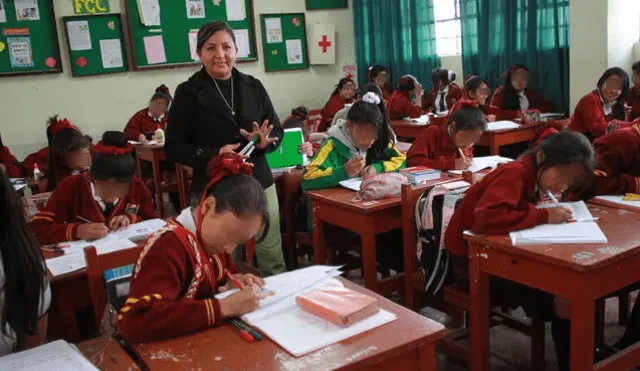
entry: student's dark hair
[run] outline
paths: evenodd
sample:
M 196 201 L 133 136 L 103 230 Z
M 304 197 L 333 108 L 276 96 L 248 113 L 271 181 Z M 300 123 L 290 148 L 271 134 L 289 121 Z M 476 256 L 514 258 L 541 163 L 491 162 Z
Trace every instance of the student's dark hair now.
M 308 133 L 308 129 L 306 123 L 308 112 L 307 108 L 303 106 L 299 106 L 291 110 L 291 115 L 286 118 L 282 123 L 283 130 L 284 129 L 298 128 L 301 129 L 305 138 L 307 137 Z
M 449 117 L 448 122 L 450 124 L 455 122 L 455 126 L 456 130 L 470 130 L 481 129 L 482 131 L 486 130 L 486 117 L 482 110 L 476 107 L 472 106 L 465 106 L 455 112 Z
M 150 100 L 151 101 L 158 99 L 163 99 L 167 102 L 168 106 L 171 103 L 172 99 L 169 89 L 166 85 L 163 84 L 156 88 L 156 89 Z
M 49 118 L 47 132 L 49 151 L 46 177 L 47 179 L 47 187 L 49 191 L 53 190 L 57 185 L 57 171 L 63 154 L 82 149 L 88 148 L 91 144 L 91 137 L 85 136 L 78 130 L 71 127 L 68 127 L 53 133 L 52 130 L 58 119 L 58 115 Z
M 434 90 L 437 90 L 438 82 L 443 81 L 445 85 L 448 85 L 455 81 L 456 75 L 451 71 L 444 68 L 438 67 L 433 69 L 431 75 L 433 87 Z
M 468 77 L 466 80 L 463 88 L 464 92 L 468 94 L 468 93 L 472 91 L 476 91 L 478 89 L 483 85 L 481 84 L 487 84 L 486 80 L 485 80 L 480 76 L 475 75 Z
M 582 165 L 585 170 L 583 178 L 579 180 L 585 182 L 592 176 L 595 167 L 594 150 L 588 138 L 583 134 L 567 130 L 553 134 L 546 138 L 536 147 L 525 153 L 525 155 L 530 155 L 534 157 L 534 166 L 536 171 L 542 169 L 560 165 L 568 165 L 578 163 Z M 544 153 L 544 160 L 540 165 L 535 161 L 536 155 L 540 152 Z
M 362 125 L 367 124 L 376 126 L 378 134 L 378 138 L 367 152 L 367 162 L 370 163 L 379 161 L 383 157 L 383 153 L 389 144 L 391 139 L 391 135 L 389 126 L 385 119 L 383 112 L 379 109 L 378 105 L 370 103 L 361 100 L 354 103 L 349 110 L 347 117 L 348 121 L 353 125 Z
M 635 62 L 632 66 L 632 70 L 637 72 L 640 73 L 640 61 Z
M 368 83 L 363 86 L 359 91 L 360 98 L 366 94 L 366 93 L 371 92 L 376 94 L 380 99 L 380 104 L 378 104 L 378 108 L 379 108 L 383 115 L 383 120 L 387 125 L 390 131 L 391 127 L 390 119 L 383 97 L 381 88 L 377 84 L 373 83 Z M 392 133 L 389 133 L 389 138 L 393 137 Z
M 4 272 L 4 285 L 0 288 L 4 297 L 2 310 L 0 314 L 0 323 L 2 334 L 10 336 L 10 330 L 14 331 L 17 338 L 17 348 L 23 348 L 25 341 L 25 336 L 37 334 L 41 310 L 47 285 L 45 268 L 39 245 L 25 219 L 20 198 L 14 191 L 12 186 L 4 174 L 0 173 L 0 208 L 4 216 L 0 216 L 0 250 Z
M 415 88 L 418 83 L 417 79 L 413 76 L 411 75 L 403 75 L 399 80 L 397 85 L 397 89 L 403 92 L 412 92 Z
M 235 47 L 236 43 L 235 35 L 232 28 L 226 23 L 222 21 L 217 20 L 208 22 L 201 26 L 198 32 L 196 42 L 197 50 L 200 51 L 208 39 L 218 31 L 223 31 L 227 33 L 233 41 Z
M 350 83 L 354 83 L 352 79 L 350 78 L 341 78 L 335 88 L 332 92 L 330 96 L 331 97 L 338 95 L 340 91 L 344 88 L 346 84 Z M 328 100 L 327 102 L 323 108 L 323 110 L 324 110 L 329 102 Z
M 504 110 L 520 110 L 520 98 L 519 93 L 513 86 L 511 80 L 514 73 L 519 70 L 524 70 L 529 72 L 529 69 L 524 65 L 513 65 L 508 68 L 503 74 L 503 84 L 504 88 L 503 101 L 503 105 L 501 108 Z
M 262 234 L 256 238 L 256 242 L 262 242 L 266 236 L 270 227 L 267 202 L 264 190 L 261 184 L 252 176 L 245 174 L 237 174 L 224 177 L 209 188 L 206 193 L 207 197 L 214 197 L 216 200 L 216 212 L 230 212 L 238 217 L 261 215 L 263 220 L 263 225 Z
M 381 73 L 388 73 L 388 69 L 387 68 L 383 66 L 378 64 L 378 65 L 371 66 L 368 71 L 368 82 L 370 83 L 374 82 L 374 79 Z
M 597 82 L 597 86 L 599 94 L 602 86 L 608 78 L 614 75 L 619 77 L 622 81 L 622 90 L 620 95 L 617 99 L 617 102 L 613 108 L 612 114 L 614 118 L 621 120 L 625 120 L 625 113 L 624 104 L 627 100 L 630 83 L 629 75 L 622 69 L 618 67 L 614 67 L 606 70 Z
M 123 154 L 101 153 L 98 146 L 98 152 L 93 159 L 90 172 L 93 179 L 104 181 L 114 179 L 118 182 L 127 183 L 131 182 L 136 170 L 136 164 L 130 150 L 126 150 L 131 147 L 124 133 L 117 131 L 106 131 L 102 137 L 102 145 L 109 146 L 123 149 Z

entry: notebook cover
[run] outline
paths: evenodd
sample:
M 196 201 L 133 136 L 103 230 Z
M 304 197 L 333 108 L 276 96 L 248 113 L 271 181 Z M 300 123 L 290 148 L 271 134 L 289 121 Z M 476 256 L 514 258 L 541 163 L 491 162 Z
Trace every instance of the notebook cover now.
M 303 134 L 301 128 L 292 128 L 290 129 L 285 129 L 283 139 L 279 147 L 275 150 L 266 154 L 266 159 L 268 164 L 271 169 L 275 169 L 289 167 L 302 166 L 304 162 L 303 156 L 299 151 L 298 147 L 303 143 Z
M 376 299 L 343 287 L 329 284 L 305 293 L 295 298 L 296 302 L 302 309 L 337 325 L 341 327 L 347 327 L 352 324 L 376 314 L 379 310 L 376 304 Z

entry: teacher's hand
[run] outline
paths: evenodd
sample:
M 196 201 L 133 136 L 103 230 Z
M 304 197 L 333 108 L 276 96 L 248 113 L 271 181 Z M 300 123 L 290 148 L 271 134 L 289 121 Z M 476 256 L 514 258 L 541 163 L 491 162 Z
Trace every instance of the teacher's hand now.
M 253 122 L 253 131 L 250 133 L 243 129 L 240 130 L 240 132 L 246 139 L 250 141 L 255 135 L 259 135 L 259 140 L 256 144 L 256 147 L 263 150 L 268 146 L 273 143 L 277 142 L 278 138 L 269 138 L 269 135 L 273 129 L 273 125 L 269 125 L 269 121 L 265 120 L 260 127 L 257 122 Z
M 226 153 L 233 152 L 236 150 L 240 147 L 240 143 L 235 143 L 237 144 L 232 144 L 226 145 L 220 148 L 218 152 L 221 154 Z

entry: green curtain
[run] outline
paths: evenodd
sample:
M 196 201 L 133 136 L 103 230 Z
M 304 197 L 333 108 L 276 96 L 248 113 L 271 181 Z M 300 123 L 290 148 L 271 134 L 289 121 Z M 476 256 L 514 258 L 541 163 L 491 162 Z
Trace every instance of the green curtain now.
M 405 74 L 412 74 L 422 83 L 426 90 L 430 85 L 432 69 L 440 65 L 440 59 L 436 54 L 435 24 L 433 12 L 433 0 L 354 0 L 353 5 L 356 59 L 359 81 L 364 84 L 367 80 L 368 67 L 379 63 L 390 69 L 390 88 L 394 87 L 399 77 Z
M 492 87 L 502 84 L 502 72 L 512 64 L 525 64 L 530 70 L 530 87 L 537 90 L 546 98 L 554 102 L 557 109 L 568 113 L 569 101 L 569 0 L 460 0 L 460 14 L 462 27 L 462 52 L 463 68 L 465 76 L 473 74 L 484 76 Z

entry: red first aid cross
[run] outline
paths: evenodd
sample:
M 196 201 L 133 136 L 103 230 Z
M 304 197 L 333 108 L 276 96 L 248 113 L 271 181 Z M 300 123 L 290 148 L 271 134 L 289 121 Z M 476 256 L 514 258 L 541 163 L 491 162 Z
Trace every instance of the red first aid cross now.
M 322 35 L 322 40 L 318 42 L 319 47 L 323 48 L 322 49 L 322 52 L 326 54 L 327 50 L 332 44 L 328 39 L 326 35 Z

